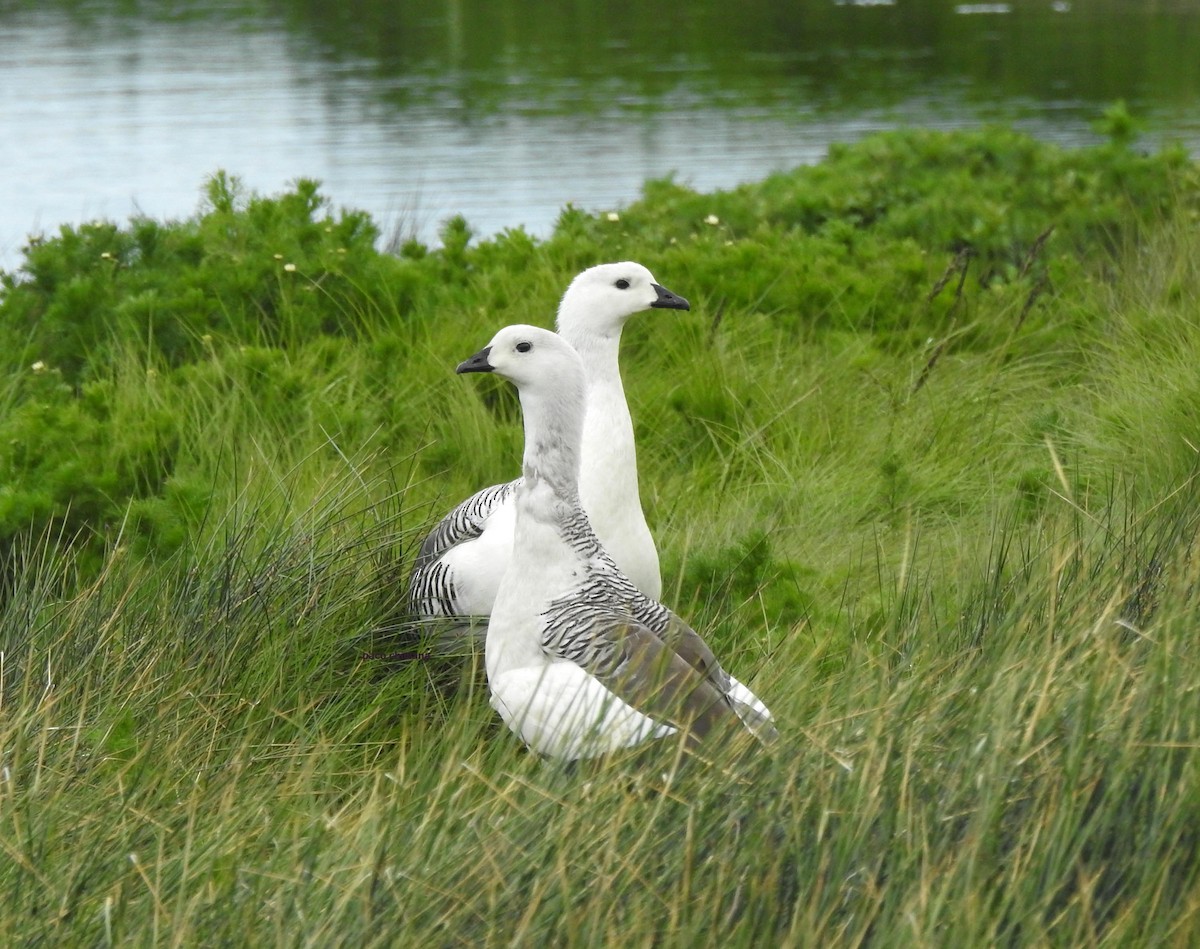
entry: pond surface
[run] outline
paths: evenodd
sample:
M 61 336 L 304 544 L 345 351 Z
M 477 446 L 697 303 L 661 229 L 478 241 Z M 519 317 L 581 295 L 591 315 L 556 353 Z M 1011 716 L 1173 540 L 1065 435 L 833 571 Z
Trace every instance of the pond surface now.
M 644 179 L 669 175 L 700 190 L 727 187 L 824 156 L 828 144 L 903 124 L 948 128 L 1003 120 L 1067 145 L 1097 141 L 1092 123 L 1108 104 L 1122 98 L 1142 124 L 1145 147 L 1176 140 L 1200 155 L 1200 4 L 1101 0 L 970 3 L 869 0 L 806 2 L 586 2 L 530 5 L 516 0 L 426 0 L 420 3 L 374 2 L 0 2 L 0 157 L 0 268 L 16 268 L 27 236 L 91 218 L 184 217 L 197 210 L 205 178 L 223 168 L 258 192 L 276 192 L 301 176 L 318 179 L 334 205 L 367 209 L 389 235 L 436 242 L 440 221 L 461 212 L 480 235 L 519 226 L 544 237 L 565 204 L 606 211 L 636 199 Z

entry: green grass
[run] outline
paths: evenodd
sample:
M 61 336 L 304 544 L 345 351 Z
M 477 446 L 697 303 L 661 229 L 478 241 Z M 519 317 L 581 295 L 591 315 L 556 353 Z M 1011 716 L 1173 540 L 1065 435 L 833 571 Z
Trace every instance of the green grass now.
M 615 222 L 568 209 L 545 243 L 516 232 L 475 244 L 462 222 L 448 224 L 446 249 L 376 253 L 373 226 L 359 215 L 327 215 L 314 191 L 277 199 L 239 197 L 228 178 L 213 182 L 209 211 L 190 222 L 96 225 L 42 241 L 0 297 L 5 413 L 0 422 L 0 944 L 405 944 L 1190 945 L 1200 938 L 1200 679 L 1197 663 L 1200 501 L 1200 174 L 1177 154 L 1140 158 L 1117 145 L 1071 154 L 995 129 L 958 135 L 889 134 L 834 153 L 826 163 L 723 194 L 701 196 L 661 181 Z M 533 757 L 497 722 L 476 664 L 403 658 L 421 647 L 405 633 L 402 579 L 427 523 L 472 488 L 511 476 L 520 447 L 519 412 L 509 389 L 451 371 L 506 321 L 548 322 L 569 276 L 591 262 L 641 259 L 694 310 L 631 320 L 622 361 L 638 433 L 644 501 L 663 554 L 668 601 L 705 631 L 721 659 L 772 705 L 783 739 L 773 756 L 679 761 L 673 747 L 566 768 Z

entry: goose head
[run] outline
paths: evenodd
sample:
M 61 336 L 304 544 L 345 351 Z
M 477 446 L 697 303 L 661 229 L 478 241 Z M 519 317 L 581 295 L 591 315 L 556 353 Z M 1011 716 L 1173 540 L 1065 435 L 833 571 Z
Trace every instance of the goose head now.
M 574 343 L 589 337 L 611 338 L 619 336 L 625 322 L 630 316 L 648 309 L 690 310 L 688 301 L 657 283 L 649 270 L 636 262 L 626 261 L 595 266 L 583 271 L 574 278 L 561 300 L 557 317 L 557 330 Z
M 516 324 L 501 329 L 486 347 L 457 366 L 457 373 L 486 372 L 493 373 L 513 383 L 523 395 L 536 393 L 554 399 L 581 401 L 582 397 L 583 366 L 579 355 L 567 341 L 557 334 L 546 329 L 530 325 Z

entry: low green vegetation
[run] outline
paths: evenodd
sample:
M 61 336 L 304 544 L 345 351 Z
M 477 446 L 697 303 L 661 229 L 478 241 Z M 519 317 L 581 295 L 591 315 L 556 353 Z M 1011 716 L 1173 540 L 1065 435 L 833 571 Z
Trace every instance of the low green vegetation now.
M 192 220 L 89 224 L 34 241 L 0 293 L 0 943 L 411 944 L 1189 945 L 1200 938 L 1200 556 L 1200 168 L 1179 151 L 1146 156 L 1130 149 L 1123 111 L 1111 110 L 1109 145 L 1067 152 L 1000 128 L 954 134 L 895 132 L 834 150 L 823 163 L 715 195 L 656 180 L 636 204 L 597 216 L 568 207 L 546 241 L 517 230 L 479 241 L 462 219 L 446 223 L 438 249 L 411 243 L 385 251 L 368 216 L 332 209 L 311 182 L 275 198 L 245 194 L 229 175 L 208 182 L 206 208 Z M 567 768 L 537 760 L 497 723 L 476 658 L 426 658 L 403 613 L 403 583 L 415 544 L 435 517 L 471 490 L 515 475 L 522 437 L 514 393 L 494 380 L 456 377 L 452 368 L 509 322 L 548 323 L 570 277 L 598 261 L 636 258 L 694 305 L 690 312 L 641 314 L 627 326 L 622 366 L 637 428 L 644 503 L 663 555 L 666 600 L 701 628 L 729 668 L 767 700 L 780 720 L 781 746 L 756 760 L 677 761 L 673 747 Z

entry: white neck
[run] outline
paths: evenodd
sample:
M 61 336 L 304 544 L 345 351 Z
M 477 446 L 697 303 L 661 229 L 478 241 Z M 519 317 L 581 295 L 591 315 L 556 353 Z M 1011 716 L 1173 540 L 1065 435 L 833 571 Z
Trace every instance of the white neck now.
M 523 459 L 523 477 L 527 484 L 547 483 L 552 489 L 554 494 L 566 501 L 575 501 L 578 496 L 580 463 L 580 447 L 583 436 L 584 395 L 582 386 L 573 386 L 553 395 L 539 392 L 522 391 L 520 395 L 525 439 Z
M 584 356 L 587 391 L 587 410 L 584 418 L 580 482 L 580 494 L 586 511 L 608 512 L 623 520 L 633 515 L 641 516 L 633 425 L 619 370 L 617 356 L 619 338 L 594 347 L 593 353 Z M 594 527 L 603 539 L 610 525 L 601 523 Z M 600 522 L 607 519 L 602 515 L 597 515 Z
M 618 361 L 621 333 L 619 328 L 606 337 L 595 333 L 563 334 L 580 354 L 584 364 L 587 395 L 580 460 L 579 497 L 598 538 L 623 572 L 647 595 L 657 598 L 662 589 L 657 554 L 641 507 L 633 425 L 622 383 Z
M 544 603 L 574 589 L 581 575 L 581 557 L 569 539 L 578 533 L 567 528 L 581 519 L 578 492 L 579 451 L 582 435 L 583 387 L 550 398 L 521 393 L 525 438 L 522 482 L 516 494 L 514 536 L 511 556 L 493 610 L 486 644 L 486 661 L 489 678 L 503 671 L 544 661 L 538 629 Z

